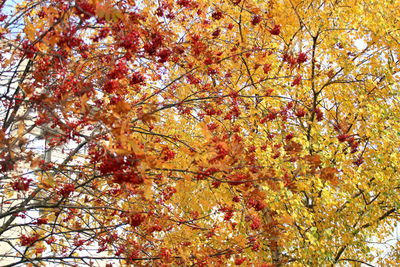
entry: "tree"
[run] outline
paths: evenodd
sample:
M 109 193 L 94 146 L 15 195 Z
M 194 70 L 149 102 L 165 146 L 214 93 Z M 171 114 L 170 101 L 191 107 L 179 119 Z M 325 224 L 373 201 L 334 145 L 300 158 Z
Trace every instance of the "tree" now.
M 387 254 L 378 251 L 373 242 L 381 243 L 391 236 L 399 216 L 400 203 L 398 162 L 400 157 L 399 46 L 398 1 L 232 0 L 219 1 L 183 0 L 138 1 L 126 0 L 34 0 L 11 6 L 11 2 L 1 1 L 2 64 L 0 169 L 2 198 L 0 243 L 10 249 L 1 255 L 7 266 L 48 264 L 81 265 L 111 264 L 154 265 L 196 265 L 315 266 L 372 264 L 377 258 L 392 267 L 399 263 L 398 243 L 387 243 Z

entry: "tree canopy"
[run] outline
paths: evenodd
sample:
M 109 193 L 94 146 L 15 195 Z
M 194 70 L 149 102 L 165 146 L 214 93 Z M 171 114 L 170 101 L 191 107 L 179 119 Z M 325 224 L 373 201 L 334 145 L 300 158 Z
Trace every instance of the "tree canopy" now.
M 390 267 L 400 264 L 400 240 L 389 242 L 399 218 L 400 196 L 399 162 L 400 158 L 400 27 L 400 1 L 342 0 L 58 0 L 3 1 L 0 16 L 1 55 L 0 120 L 0 248 L 0 260 L 8 266 L 22 265 L 41 266 L 48 265 L 105 266 L 131 265 L 140 266 L 358 266 L 363 263 L 372 266 L 377 260 Z

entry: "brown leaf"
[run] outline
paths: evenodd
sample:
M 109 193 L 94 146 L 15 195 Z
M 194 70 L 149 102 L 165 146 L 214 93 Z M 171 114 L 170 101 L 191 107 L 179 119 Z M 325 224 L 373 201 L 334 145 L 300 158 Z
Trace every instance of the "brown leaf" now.
M 322 169 L 321 170 L 320 176 L 322 180 L 323 179 L 326 180 L 330 182 L 334 185 L 337 185 L 339 182 L 339 180 L 337 176 L 336 175 L 338 172 L 335 168 L 331 167 L 327 167 Z

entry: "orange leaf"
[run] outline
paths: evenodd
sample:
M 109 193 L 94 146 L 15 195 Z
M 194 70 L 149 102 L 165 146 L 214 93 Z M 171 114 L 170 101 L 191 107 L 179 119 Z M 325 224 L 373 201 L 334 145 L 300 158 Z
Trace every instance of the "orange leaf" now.
M 322 179 L 326 180 L 330 182 L 334 185 L 336 185 L 340 182 L 339 181 L 336 175 L 338 172 L 335 168 L 331 167 L 328 167 L 321 169 L 321 173 L 320 175 L 321 179 Z

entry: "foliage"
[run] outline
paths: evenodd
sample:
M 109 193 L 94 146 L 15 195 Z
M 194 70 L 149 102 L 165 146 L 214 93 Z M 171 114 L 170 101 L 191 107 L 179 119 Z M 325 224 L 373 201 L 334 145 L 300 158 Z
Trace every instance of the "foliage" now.
M 320 266 L 371 263 L 379 256 L 391 267 L 400 263 L 395 243 L 386 258 L 371 242 L 382 242 L 392 235 L 400 204 L 398 163 L 400 158 L 399 45 L 399 1 L 321 0 L 220 0 L 216 1 L 200 0 L 75 0 L 33 0 L 20 3 L 12 10 L 4 0 L 0 20 L 2 59 L 0 172 L 2 197 L 0 243 L 11 247 L 11 254 L 2 254 L 12 264 L 73 264 L 88 265 L 103 264 L 224 266 L 229 265 L 279 266 Z M 36 147 L 45 144 L 46 156 Z

